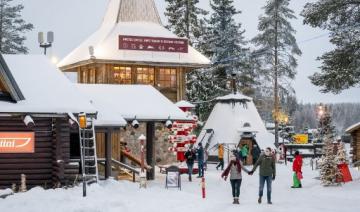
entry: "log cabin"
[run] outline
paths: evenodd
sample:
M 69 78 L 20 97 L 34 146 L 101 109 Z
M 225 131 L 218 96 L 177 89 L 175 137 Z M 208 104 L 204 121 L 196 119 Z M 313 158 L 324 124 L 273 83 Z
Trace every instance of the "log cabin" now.
M 73 113 L 76 117 L 78 113 L 86 113 L 90 116 L 95 117 L 96 111 L 89 101 L 83 97 L 60 71 L 44 56 L 12 55 L 0 56 L 0 188 L 11 187 L 13 183 L 19 186 L 21 174 L 25 174 L 28 187 L 38 186 L 53 187 L 72 183 L 72 179 L 79 173 L 79 164 L 72 163 L 70 133 L 72 126 L 69 121 L 69 113 Z
M 352 139 L 351 144 L 351 152 L 350 152 L 352 156 L 352 163 L 356 166 L 360 166 L 360 122 L 358 123 L 353 125 L 349 127 L 345 132 L 351 134 Z
M 76 79 L 77 83 L 98 84 L 139 84 L 152 85 L 172 101 L 175 102 L 185 99 L 186 73 L 192 70 L 210 65 L 210 60 L 189 45 L 188 40 L 177 36 L 172 33 L 163 26 L 155 4 L 153 0 L 110 0 L 107 11 L 100 28 L 79 46 L 66 56 L 57 66 L 69 76 Z

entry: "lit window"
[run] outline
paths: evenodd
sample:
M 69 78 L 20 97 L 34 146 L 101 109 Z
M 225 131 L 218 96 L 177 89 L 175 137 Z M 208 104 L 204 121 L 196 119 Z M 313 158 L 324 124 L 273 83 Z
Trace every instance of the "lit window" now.
M 131 71 L 131 67 L 123 67 L 115 66 L 113 67 L 114 73 L 114 79 L 115 83 L 122 84 L 131 84 L 132 82 Z
M 177 82 L 176 69 L 166 68 L 161 68 L 159 71 L 159 87 L 170 88 L 176 88 L 177 84 Z
M 137 84 L 149 84 L 153 85 L 154 83 L 154 68 L 144 68 L 141 67 L 137 68 Z

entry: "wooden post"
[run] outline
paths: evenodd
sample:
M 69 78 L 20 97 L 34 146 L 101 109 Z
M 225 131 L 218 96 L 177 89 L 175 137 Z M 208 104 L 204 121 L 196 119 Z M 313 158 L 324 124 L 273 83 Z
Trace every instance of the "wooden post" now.
M 285 165 L 287 165 L 287 148 L 284 143 L 283 149 L 284 153 Z
M 54 124 L 55 128 L 54 133 L 55 133 L 54 142 L 55 142 L 53 150 L 55 155 L 55 160 L 53 163 L 53 186 L 56 187 L 56 185 L 61 184 L 64 180 L 64 162 L 62 149 L 63 141 L 61 136 L 62 120 L 61 118 L 56 118 Z
M 153 122 L 147 122 L 146 127 L 146 160 L 148 165 L 152 167 L 152 169 L 147 172 L 147 179 L 150 180 L 154 180 L 155 178 L 155 147 L 154 143 L 155 131 L 155 123 Z
M 112 176 L 112 170 L 111 165 L 112 157 L 111 152 L 112 154 L 111 143 L 111 139 L 112 131 L 114 131 L 110 128 L 106 130 L 105 135 L 105 160 L 106 158 L 105 165 L 105 178 L 107 179 Z

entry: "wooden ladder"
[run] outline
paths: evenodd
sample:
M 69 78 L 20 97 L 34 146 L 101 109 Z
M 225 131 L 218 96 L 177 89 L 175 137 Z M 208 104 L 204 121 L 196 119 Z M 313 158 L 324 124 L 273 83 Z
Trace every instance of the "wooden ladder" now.
M 79 130 L 81 158 L 82 176 L 88 184 L 93 183 L 97 183 L 99 179 L 98 176 L 97 153 L 96 155 L 96 140 L 95 127 L 93 122 L 93 118 L 87 118 L 87 127 L 83 129 L 79 128 Z

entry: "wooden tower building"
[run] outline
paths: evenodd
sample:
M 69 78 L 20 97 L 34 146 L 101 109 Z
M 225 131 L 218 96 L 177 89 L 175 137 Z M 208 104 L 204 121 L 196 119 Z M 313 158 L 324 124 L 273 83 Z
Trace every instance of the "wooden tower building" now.
M 177 37 L 163 26 L 159 15 L 153 0 L 110 0 L 108 6 L 104 19 L 99 29 L 86 40 L 63 59 L 58 65 L 61 70 L 67 74 L 76 76 L 78 83 L 95 84 L 141 84 L 152 85 L 168 98 L 174 102 L 179 101 L 185 98 L 185 74 L 191 70 L 209 65 L 210 61 L 200 53 L 189 45 L 187 39 Z

